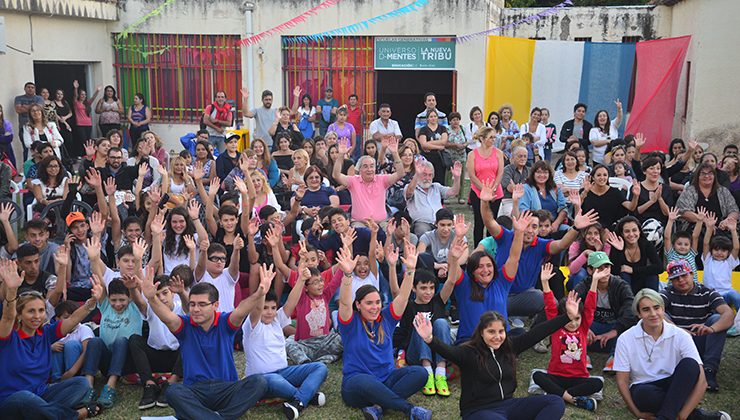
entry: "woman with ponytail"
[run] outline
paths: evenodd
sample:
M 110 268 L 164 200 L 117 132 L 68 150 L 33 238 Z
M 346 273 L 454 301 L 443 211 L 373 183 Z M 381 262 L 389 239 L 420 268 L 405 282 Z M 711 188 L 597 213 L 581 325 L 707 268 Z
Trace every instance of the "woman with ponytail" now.
M 406 308 L 412 287 L 417 257 L 416 248 L 406 240 L 402 261 L 407 268 L 398 295 L 388 307 L 383 308 L 379 291 L 372 285 L 361 286 L 352 297 L 352 285 L 353 273 L 358 257 L 352 258 L 351 248 L 345 247 L 338 252 L 337 262 L 344 275 L 340 289 L 339 310 L 338 316 L 340 332 L 344 348 L 343 362 L 343 377 L 341 391 L 343 401 L 349 406 L 361 408 L 365 419 L 380 419 L 385 411 L 390 409 L 402 412 L 412 419 L 431 419 L 432 411 L 409 403 L 406 399 L 421 390 L 427 380 L 428 374 L 423 366 L 411 366 L 395 369 L 392 338 L 397 324 Z

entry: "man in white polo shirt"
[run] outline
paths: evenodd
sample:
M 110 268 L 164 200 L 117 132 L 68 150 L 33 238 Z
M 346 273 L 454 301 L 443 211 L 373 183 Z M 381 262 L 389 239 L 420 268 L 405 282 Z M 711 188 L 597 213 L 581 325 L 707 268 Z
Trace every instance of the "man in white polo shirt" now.
M 725 412 L 719 411 L 710 412 L 697 407 L 706 391 L 706 381 L 702 367 L 702 361 L 691 337 L 686 331 L 664 320 L 664 303 L 662 297 L 656 292 L 650 289 L 642 289 L 635 295 L 632 309 L 641 321 L 618 337 L 615 355 L 614 368 L 618 388 L 629 410 L 638 418 L 674 419 L 678 418 L 695 420 L 704 419 L 731 420 L 730 416 Z
M 425 233 L 434 229 L 435 218 L 437 211 L 443 207 L 443 199 L 455 197 L 460 189 L 462 166 L 460 162 L 456 162 L 451 170 L 453 177 L 453 187 L 447 187 L 433 181 L 435 169 L 430 161 L 418 159 L 415 164 L 416 172 L 410 183 L 404 189 L 405 198 L 407 203 L 407 210 L 413 221 L 413 233 L 419 237 Z
M 369 129 L 373 140 L 380 142 L 385 138 L 394 138 L 400 141 L 402 137 L 402 134 L 398 122 L 390 118 L 392 113 L 391 110 L 390 105 L 386 103 L 382 103 L 378 109 L 379 118 L 371 122 Z

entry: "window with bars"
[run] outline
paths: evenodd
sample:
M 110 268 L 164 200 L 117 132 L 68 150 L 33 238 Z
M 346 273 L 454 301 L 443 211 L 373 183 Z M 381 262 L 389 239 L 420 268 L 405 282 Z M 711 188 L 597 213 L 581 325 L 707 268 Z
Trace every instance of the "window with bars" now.
M 357 95 L 366 115 L 365 129 L 369 126 L 369 122 L 375 119 L 375 83 L 374 60 L 374 38 L 367 36 L 348 36 L 304 43 L 290 44 L 291 37 L 283 37 L 283 63 L 284 103 L 292 105 L 292 93 L 295 86 L 301 86 L 303 93 L 309 93 L 314 106 L 323 97 L 325 88 L 331 86 L 333 90 L 333 95 L 340 104 L 348 103 L 348 97 L 353 93 Z
M 193 123 L 199 121 L 205 107 L 213 101 L 217 91 L 225 91 L 228 99 L 233 100 L 240 98 L 239 88 L 241 84 L 241 58 L 240 47 L 236 44 L 240 37 L 233 35 L 137 34 L 128 34 L 124 40 L 116 41 L 116 34 L 113 35 L 115 66 L 120 95 L 125 106 L 133 105 L 133 96 L 137 93 L 142 93 L 151 109 L 154 121 L 165 122 Z

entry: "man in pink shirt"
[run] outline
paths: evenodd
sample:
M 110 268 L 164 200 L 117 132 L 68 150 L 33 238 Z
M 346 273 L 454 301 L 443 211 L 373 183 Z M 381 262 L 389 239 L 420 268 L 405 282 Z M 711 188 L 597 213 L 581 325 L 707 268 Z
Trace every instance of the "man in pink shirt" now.
M 359 175 L 347 176 L 341 173 L 343 159 L 337 159 L 333 168 L 333 177 L 339 184 L 347 187 L 352 199 L 351 217 L 354 225 L 364 226 L 363 220 L 371 219 L 378 223 L 387 221 L 386 200 L 386 189 L 405 175 L 402 163 L 398 154 L 398 141 L 394 139 L 389 142 L 388 150 L 392 152 L 395 168 L 395 173 L 390 175 L 376 175 L 376 164 L 375 159 L 369 156 L 362 156 L 358 162 L 358 169 Z M 348 151 L 347 145 L 339 144 L 339 154 L 344 157 Z

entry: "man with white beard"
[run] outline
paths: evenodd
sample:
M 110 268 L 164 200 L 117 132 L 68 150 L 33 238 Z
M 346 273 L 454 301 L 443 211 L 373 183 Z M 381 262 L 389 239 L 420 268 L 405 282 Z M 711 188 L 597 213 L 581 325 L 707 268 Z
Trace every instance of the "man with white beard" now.
M 410 183 L 405 187 L 404 192 L 407 203 L 407 210 L 413 221 L 413 233 L 420 237 L 425 233 L 434 229 L 436 213 L 443 205 L 443 199 L 456 197 L 460 189 L 462 165 L 459 161 L 450 169 L 453 176 L 453 184 L 451 188 L 432 181 L 434 177 L 435 169 L 430 161 L 419 159 L 415 162 L 416 172 Z

